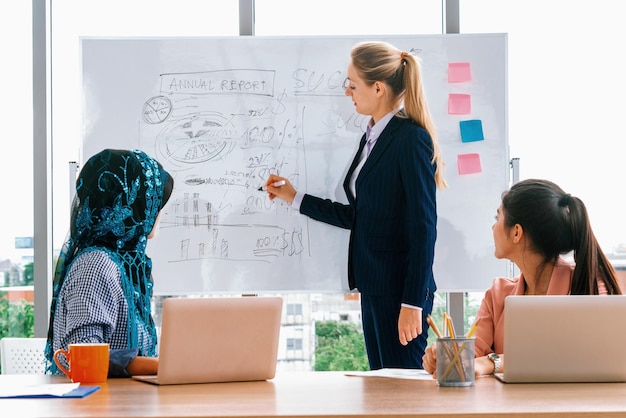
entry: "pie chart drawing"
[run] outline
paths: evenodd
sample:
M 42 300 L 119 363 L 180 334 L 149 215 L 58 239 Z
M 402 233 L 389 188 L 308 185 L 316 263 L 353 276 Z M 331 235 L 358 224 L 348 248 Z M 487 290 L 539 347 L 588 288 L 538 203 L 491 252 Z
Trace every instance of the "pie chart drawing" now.
M 164 122 L 169 116 L 172 112 L 172 104 L 169 98 L 162 96 L 154 96 L 145 102 L 143 107 L 142 116 L 144 121 L 149 124 L 158 124 Z
M 231 152 L 235 145 L 236 131 L 233 125 L 221 115 L 216 113 L 201 113 L 172 122 L 161 134 L 159 140 L 159 147 L 161 154 L 176 165 L 183 165 L 194 164 L 223 159 Z

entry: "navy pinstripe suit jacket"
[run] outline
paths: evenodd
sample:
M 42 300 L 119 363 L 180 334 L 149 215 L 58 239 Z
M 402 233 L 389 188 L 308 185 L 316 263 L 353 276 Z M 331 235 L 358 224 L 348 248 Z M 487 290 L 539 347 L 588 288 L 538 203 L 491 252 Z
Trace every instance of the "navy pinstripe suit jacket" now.
M 356 180 L 356 200 L 349 188 L 349 181 L 358 163 L 365 141 L 364 135 L 343 184 L 349 204 L 344 204 L 305 194 L 299 211 L 313 219 L 351 230 L 349 247 L 348 274 L 350 289 L 357 288 L 362 294 L 377 295 L 401 295 L 402 302 L 421 307 L 427 298 L 431 298 L 436 289 L 433 268 L 437 218 L 436 207 L 436 187 L 434 179 L 435 166 L 431 161 L 433 152 L 431 137 L 426 131 L 410 120 L 394 116 L 382 132 Z

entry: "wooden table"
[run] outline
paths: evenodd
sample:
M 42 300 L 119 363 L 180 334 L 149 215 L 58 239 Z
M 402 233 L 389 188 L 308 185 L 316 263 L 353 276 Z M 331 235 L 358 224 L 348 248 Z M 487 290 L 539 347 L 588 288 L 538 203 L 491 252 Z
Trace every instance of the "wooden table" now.
M 281 372 L 272 381 L 214 384 L 202 384 L 167 386 L 159 387 L 127 379 L 111 379 L 96 392 L 83 399 L 0 399 L 0 416 L 5 417 L 228 417 L 274 416 L 283 417 L 401 417 L 408 416 L 431 417 L 527 417 L 626 416 L 626 383 L 558 384 L 504 384 L 491 377 L 478 378 L 474 387 L 460 388 L 441 388 L 432 380 L 411 380 L 374 377 L 347 376 L 341 372 Z M 17 384 L 25 382 L 69 382 L 64 377 L 0 375 L 0 384 Z

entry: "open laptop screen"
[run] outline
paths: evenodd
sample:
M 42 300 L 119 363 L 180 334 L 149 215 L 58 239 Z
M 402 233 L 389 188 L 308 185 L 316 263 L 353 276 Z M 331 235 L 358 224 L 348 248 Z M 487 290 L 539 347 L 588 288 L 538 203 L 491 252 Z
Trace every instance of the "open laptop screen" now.
M 504 366 L 503 379 L 507 382 L 601 382 L 626 381 L 626 296 L 621 295 L 601 296 L 572 296 L 510 296 L 505 299 L 504 318 Z

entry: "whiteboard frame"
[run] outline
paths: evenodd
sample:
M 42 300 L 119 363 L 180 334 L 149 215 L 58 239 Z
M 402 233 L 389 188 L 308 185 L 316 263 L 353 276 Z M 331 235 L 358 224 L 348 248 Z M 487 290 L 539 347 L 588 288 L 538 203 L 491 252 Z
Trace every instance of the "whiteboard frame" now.
M 421 35 L 401 36 L 401 35 L 385 37 L 392 42 L 396 39 L 411 37 L 416 39 L 425 38 L 446 38 L 450 39 L 454 37 L 471 38 L 479 39 L 482 37 L 492 37 L 494 36 L 503 37 L 505 43 L 503 52 L 504 56 L 504 74 L 502 74 L 504 81 L 504 101 L 502 105 L 507 108 L 508 99 L 506 89 L 506 34 L 474 34 L 470 35 Z M 451 292 L 458 291 L 463 291 L 484 290 L 489 284 L 484 280 L 479 282 L 472 279 L 449 285 L 447 280 L 441 280 L 437 279 L 439 283 L 439 290 Z M 510 160 L 508 156 L 508 122 L 505 109 L 504 113 L 503 130 L 504 139 L 502 152 L 504 153 L 506 162 L 506 167 L 501 174 L 504 180 L 498 193 L 500 193 L 508 187 L 510 175 L 509 170 Z M 246 291 L 263 292 L 271 291 L 274 292 L 305 291 L 320 292 L 329 291 L 333 292 L 346 290 L 345 285 L 343 284 L 338 287 L 328 288 L 286 289 L 277 288 L 241 289 Z M 497 274 L 485 274 L 489 282 L 496 276 L 504 276 L 509 270 L 505 262 L 503 262 L 501 272 Z M 298 39 L 312 40 L 310 39 L 332 40 L 337 39 L 337 37 L 299 37 Z M 260 39 L 264 41 L 275 39 L 283 39 L 286 37 L 253 37 L 256 39 Z M 222 41 L 231 38 L 202 38 L 208 41 L 214 40 L 218 40 Z M 359 36 L 354 37 L 338 37 L 351 39 L 355 41 L 366 38 Z M 206 288 L 201 291 L 213 292 L 214 291 L 224 291 L 224 289 L 216 289 Z M 128 38 L 128 40 L 136 41 L 146 38 Z M 488 257 L 483 254 L 483 258 L 489 259 L 493 255 L 489 253 Z M 345 284 L 345 274 L 340 278 Z M 180 293 L 190 293 L 181 288 Z M 172 294 L 171 288 L 165 293 Z M 97 39 L 107 41 L 106 37 Z M 482 261 L 474 266 L 481 266 Z M 164 41 L 168 41 L 172 38 L 165 38 Z M 84 38 L 88 40 L 92 40 L 95 38 Z M 446 190 L 440 193 L 447 193 Z M 436 277 L 441 277 L 438 273 Z M 452 169 L 456 168 L 452 165 Z M 159 293 L 158 289 L 155 290 Z

